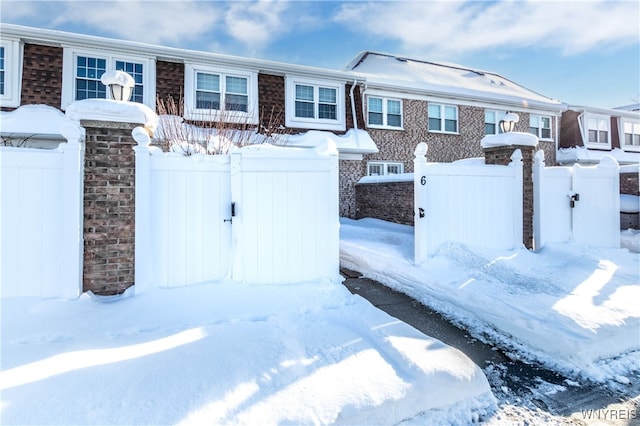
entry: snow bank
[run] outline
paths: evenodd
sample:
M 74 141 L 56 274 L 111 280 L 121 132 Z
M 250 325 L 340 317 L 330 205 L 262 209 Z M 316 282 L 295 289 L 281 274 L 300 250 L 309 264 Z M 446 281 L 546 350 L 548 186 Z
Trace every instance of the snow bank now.
M 67 117 L 64 113 L 57 109 L 46 105 L 24 105 L 13 111 L 8 112 L 0 111 L 0 121 L 2 124 L 1 133 L 6 134 L 43 135 L 61 135 L 69 139 L 76 141 L 82 136 L 82 129 L 77 122 Z
M 138 123 L 143 125 L 153 133 L 158 125 L 158 116 L 148 107 L 142 104 L 133 102 L 117 101 L 109 99 L 84 99 L 73 103 L 67 107 L 66 112 L 67 117 L 74 121 L 87 120 L 111 121 L 129 123 Z
M 633 195 L 629 194 L 620 194 L 620 211 L 626 213 L 640 213 L 640 196 Z
M 603 150 L 589 149 L 582 147 L 563 148 L 559 148 L 556 153 L 556 161 L 561 164 L 580 162 L 587 163 L 597 163 L 606 155 L 612 156 L 614 158 L 621 164 L 630 163 L 638 163 L 640 160 L 640 153 L 636 152 L 631 152 L 625 151 L 619 148 L 615 148 L 611 150 Z
M 481 370 L 459 351 L 425 335 L 377 309 L 358 296 L 351 295 L 342 285 L 328 282 L 251 286 L 230 282 L 163 290 L 155 289 L 133 297 L 92 297 L 87 294 L 72 302 L 18 298 L 2 299 L 1 413 L 3 424 L 394 424 L 420 414 L 427 422 L 467 424 L 495 407 L 495 400 Z
M 449 243 L 443 244 L 435 254 L 418 268 L 413 263 L 413 228 L 372 219 L 356 221 L 344 219 L 341 226 L 341 263 L 436 308 L 480 337 L 485 336 L 523 357 L 536 360 L 568 375 L 601 381 L 624 375 L 640 368 L 640 306 L 639 255 L 624 249 L 592 249 L 571 243 L 549 244 L 537 253 L 523 249 L 512 251 L 492 251 Z M 640 234 L 624 236 L 625 245 L 629 247 L 629 240 L 638 239 Z

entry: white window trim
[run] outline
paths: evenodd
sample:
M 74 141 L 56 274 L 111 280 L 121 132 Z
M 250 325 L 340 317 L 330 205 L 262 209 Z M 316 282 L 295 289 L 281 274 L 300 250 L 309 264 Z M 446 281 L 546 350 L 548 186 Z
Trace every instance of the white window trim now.
M 606 115 L 589 113 L 582 113 L 579 118 L 579 124 L 583 140 L 583 144 L 586 148 L 590 149 L 611 150 L 611 126 L 610 124 L 611 120 L 610 116 Z M 604 119 L 607 124 L 608 129 L 607 136 L 607 143 L 595 143 L 589 142 L 589 133 L 588 122 L 590 118 L 600 119 Z
M 102 58 L 106 59 L 107 71 L 115 69 L 115 61 L 119 60 L 121 61 L 143 63 L 143 84 L 144 90 L 143 99 L 143 103 L 155 111 L 156 85 L 155 61 L 153 58 L 126 54 L 112 51 L 85 49 L 74 47 L 65 47 L 63 54 L 63 72 L 61 109 L 65 110 L 71 103 L 75 102 L 76 66 L 76 56 L 84 56 Z
M 21 44 L 19 40 L 4 38 L 0 41 L 0 46 L 4 47 L 5 51 L 5 93 L 0 96 L 0 105 L 3 107 L 19 107 L 21 100 L 22 61 L 21 48 Z
M 542 141 L 553 141 L 553 117 L 546 115 L 535 114 L 531 114 L 530 113 L 529 118 L 530 123 L 529 128 L 531 128 L 532 117 L 538 117 L 539 121 L 540 124 L 542 120 L 542 118 L 548 118 L 549 120 L 550 125 L 549 129 L 551 137 L 547 138 L 543 138 L 541 135 L 541 130 L 544 128 L 539 125 L 537 128 L 537 132 L 536 136 Z
M 325 130 L 329 130 L 342 131 L 346 130 L 345 103 L 345 83 L 328 80 L 310 79 L 302 77 L 286 75 L 285 78 L 285 123 L 286 127 Z M 297 84 L 313 86 L 317 88 L 318 86 L 336 89 L 337 100 L 336 119 L 318 119 L 295 117 L 295 87 Z M 313 101 L 317 105 L 318 101 L 317 99 Z
M 640 152 L 640 146 L 628 145 L 625 143 L 625 139 L 624 124 L 628 123 L 632 125 L 640 125 L 640 122 L 637 120 L 621 118 L 619 121 L 620 122 L 619 127 L 620 143 L 620 147 L 625 151 Z M 633 133 L 634 136 L 637 133 Z
M 185 64 L 184 103 L 184 115 L 187 119 L 207 121 L 217 121 L 222 119 L 226 122 L 245 124 L 258 124 L 259 120 L 258 95 L 258 72 L 249 70 L 209 66 L 202 64 Z M 221 75 L 221 105 L 224 105 L 224 91 L 222 88 L 224 77 L 229 76 L 247 78 L 247 93 L 248 99 L 247 112 L 203 109 L 196 108 L 196 74 L 199 72 Z
M 403 104 L 402 99 L 397 98 L 393 98 L 375 95 L 367 95 L 366 108 L 366 113 L 367 127 L 380 129 L 395 130 L 404 130 L 404 117 Z M 382 100 L 382 109 L 383 123 L 382 125 L 376 124 L 371 124 L 369 121 L 369 111 L 368 107 L 370 98 L 376 98 Z M 400 126 L 394 126 L 388 125 L 388 108 L 387 101 L 398 101 L 400 104 Z
M 435 133 L 456 135 L 459 134 L 460 128 L 460 121 L 459 110 L 458 105 L 449 104 L 436 102 L 428 102 L 427 107 L 427 124 L 430 118 L 428 114 L 428 110 L 431 105 L 439 105 L 441 112 L 441 118 L 440 116 L 441 126 L 442 130 L 432 130 L 429 126 L 428 131 L 431 133 Z M 445 130 L 445 107 L 454 107 L 456 111 L 456 131 L 453 132 Z
M 367 176 L 384 176 L 389 175 L 388 170 L 389 166 L 399 166 L 400 170 L 398 174 L 404 173 L 404 163 L 396 161 L 368 161 L 367 164 Z M 383 166 L 383 171 L 382 175 L 371 175 L 371 166 Z M 397 173 L 392 173 L 395 174 Z

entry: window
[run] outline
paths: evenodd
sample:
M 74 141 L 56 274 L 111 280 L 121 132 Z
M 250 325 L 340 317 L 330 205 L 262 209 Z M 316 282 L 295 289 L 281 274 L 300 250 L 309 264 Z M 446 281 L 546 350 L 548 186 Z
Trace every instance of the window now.
M 286 127 L 309 128 L 325 130 L 345 130 L 345 105 L 344 84 L 317 80 L 311 80 L 286 76 L 286 98 L 285 121 Z
M 399 174 L 403 173 L 404 168 L 404 164 L 401 162 L 367 162 L 367 176 L 377 176 Z
M 73 102 L 85 99 L 106 99 L 110 98 L 107 88 L 101 81 L 101 77 L 105 72 L 116 70 L 126 72 L 132 76 L 135 83 L 130 100 L 134 102 L 143 103 L 155 109 L 155 68 L 151 59 L 142 57 L 131 57 L 103 51 L 78 50 L 67 47 L 64 52 L 63 71 L 62 107 L 63 109 Z
M 21 68 L 20 45 L 18 41 L 3 38 L 0 42 L 0 105 L 4 107 L 18 107 L 20 104 L 21 80 Z
M 499 125 L 500 121 L 504 119 L 504 116 L 508 113 L 505 111 L 485 110 L 485 135 L 492 135 L 502 133 Z
M 530 115 L 530 133 L 535 135 L 540 139 L 551 140 L 551 117 L 546 116 Z
M 368 116 L 368 125 L 371 127 L 380 127 L 402 129 L 402 104 L 400 100 L 382 98 L 378 97 L 368 97 L 367 104 Z
M 257 92 L 257 72 L 219 68 L 196 65 L 185 65 L 185 118 L 212 121 L 219 120 L 227 122 L 254 124 L 258 123 Z
M 437 104 L 429 104 L 428 109 L 428 130 L 431 132 L 458 133 L 458 110 L 456 106 Z
M 623 119 L 622 122 L 623 135 L 621 145 L 624 150 L 640 151 L 640 122 L 626 121 L 628 120 Z
M 590 114 L 586 113 L 581 118 L 581 129 L 583 133 L 583 141 L 585 142 L 585 146 L 589 148 L 604 149 L 611 149 L 610 130 L 610 116 Z

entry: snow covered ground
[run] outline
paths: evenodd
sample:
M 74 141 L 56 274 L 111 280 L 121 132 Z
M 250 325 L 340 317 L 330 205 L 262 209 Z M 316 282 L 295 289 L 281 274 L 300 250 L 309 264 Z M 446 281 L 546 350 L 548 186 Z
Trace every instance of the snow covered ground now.
M 352 294 L 340 283 L 314 282 L 291 285 L 244 285 L 230 281 L 182 288 L 149 290 L 133 297 L 95 297 L 86 293 L 74 301 L 2 298 L 2 327 L 0 384 L 2 424 L 326 424 L 394 424 L 417 416 L 427 423 L 468 423 L 494 411 L 496 402 L 483 371 L 461 352 L 425 335 L 370 305 L 366 300 Z
M 595 249 L 572 244 L 549 244 L 536 253 L 525 249 L 499 252 L 449 243 L 439 248 L 435 255 L 418 267 L 413 264 L 413 228 L 372 219 L 353 220 L 343 219 L 341 223 L 341 263 L 414 298 L 438 310 L 479 337 L 492 341 L 523 359 L 535 360 L 567 376 L 599 382 L 609 380 L 625 383 L 629 372 L 640 370 L 640 259 L 637 252 L 640 233 L 630 230 L 621 233 L 623 249 Z

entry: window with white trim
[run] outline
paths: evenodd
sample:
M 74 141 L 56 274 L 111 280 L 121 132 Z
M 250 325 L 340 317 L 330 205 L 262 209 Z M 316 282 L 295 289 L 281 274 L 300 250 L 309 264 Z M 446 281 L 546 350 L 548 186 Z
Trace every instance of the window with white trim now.
M 582 116 L 581 123 L 581 128 L 583 135 L 583 140 L 586 147 L 600 149 L 611 149 L 610 124 L 610 117 L 606 115 L 601 115 L 586 113 Z
M 378 176 L 398 174 L 402 174 L 404 171 L 404 164 L 401 162 L 395 162 L 377 161 L 373 162 L 367 162 L 367 176 Z
M 531 114 L 530 117 L 530 127 L 529 131 L 540 139 L 547 140 L 551 140 L 551 126 L 552 120 L 550 116 L 545 116 L 535 115 Z
M 287 127 L 320 129 L 325 130 L 345 130 L 345 94 L 344 83 L 340 83 L 287 76 L 285 80 L 286 94 L 285 123 Z
M 258 120 L 258 113 L 257 72 L 252 71 L 221 68 L 187 64 L 185 68 L 185 117 L 191 119 L 214 121 L 220 120 L 226 122 L 256 124 Z
M 622 118 L 622 129 L 621 146 L 624 150 L 633 151 L 640 151 L 640 122 L 636 121 L 630 121 Z
M 431 132 L 454 133 L 458 133 L 458 107 L 452 105 L 436 104 L 430 103 L 428 106 L 428 130 Z
M 63 109 L 73 102 L 85 99 L 109 99 L 111 94 L 100 80 L 103 73 L 110 71 L 117 70 L 126 72 L 132 76 L 135 82 L 130 101 L 144 104 L 155 109 L 155 70 L 154 61 L 150 58 L 125 55 L 114 52 L 83 50 L 71 48 L 64 48 L 63 71 L 62 106 Z
M 20 44 L 17 40 L 3 39 L 0 42 L 0 105 L 4 107 L 18 107 L 20 104 L 21 83 L 21 69 Z
M 402 104 L 401 100 L 384 98 L 382 97 L 369 96 L 367 99 L 367 112 L 368 126 L 371 127 L 398 129 L 402 129 Z
M 501 132 L 499 124 L 504 118 L 508 111 L 489 110 L 485 110 L 485 135 L 491 135 L 503 133 Z

